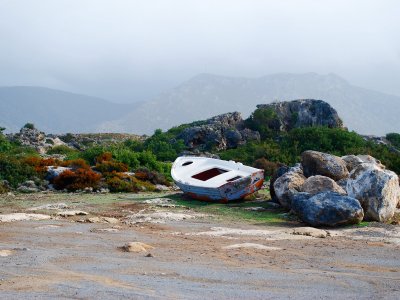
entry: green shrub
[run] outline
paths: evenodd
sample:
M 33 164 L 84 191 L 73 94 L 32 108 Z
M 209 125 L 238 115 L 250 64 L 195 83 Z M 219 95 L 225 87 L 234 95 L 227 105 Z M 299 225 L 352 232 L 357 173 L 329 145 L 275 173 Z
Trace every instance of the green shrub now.
M 35 125 L 32 123 L 26 123 L 23 127 L 23 128 L 32 129 L 32 130 L 35 129 Z
M 65 145 L 60 145 L 52 148 L 47 151 L 47 154 L 53 155 L 54 154 L 69 155 L 73 155 L 77 153 L 78 151 L 69 147 Z
M 108 152 L 105 152 L 96 158 L 97 163 L 96 164 L 96 170 L 104 174 L 106 173 L 115 172 L 127 172 L 129 167 L 125 164 L 120 162 L 114 161 L 112 157 L 112 153 Z
M 7 185 L 2 182 L 0 182 L 0 194 L 3 194 L 9 192 L 9 187 L 8 189 Z
M 389 133 L 386 135 L 386 139 L 395 147 L 399 149 L 400 149 L 400 134 L 398 133 Z
M 25 163 L 20 159 L 12 155 L 0 154 L 0 180 L 7 180 L 11 186 L 15 188 L 21 183 L 27 180 L 29 180 L 38 175 L 35 171 L 34 167 L 31 166 Z

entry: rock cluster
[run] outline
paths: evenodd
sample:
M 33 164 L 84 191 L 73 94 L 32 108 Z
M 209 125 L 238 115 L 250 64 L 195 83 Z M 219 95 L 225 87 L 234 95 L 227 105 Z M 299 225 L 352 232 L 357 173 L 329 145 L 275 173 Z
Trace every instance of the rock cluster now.
M 313 126 L 326 126 L 332 128 L 343 127 L 343 122 L 339 117 L 335 109 L 333 108 L 327 103 L 321 100 L 307 99 L 288 101 L 257 105 L 257 109 L 272 109 L 276 114 L 278 123 L 276 127 L 281 131 L 287 131 L 294 128 Z
M 184 129 L 180 135 L 176 138 L 182 139 L 187 147 L 191 150 L 197 149 L 198 150 L 208 150 L 210 149 L 223 150 L 231 148 L 235 148 L 240 145 L 242 145 L 251 140 L 260 140 L 260 136 L 257 131 L 253 131 L 247 128 L 244 128 L 244 122 L 240 113 L 236 112 L 224 114 L 209 119 L 195 126 Z
M 332 226 L 357 223 L 363 220 L 385 222 L 392 218 L 400 199 L 399 178 L 395 173 L 385 168 L 380 161 L 368 155 L 351 155 L 340 157 L 315 151 L 304 151 L 301 157 L 301 163 L 291 168 L 281 168 L 279 176 L 273 179 L 271 192 L 282 206 L 295 212 L 301 220 L 313 226 Z
M 55 136 L 48 136 L 43 132 L 42 132 L 37 129 L 32 125 L 29 126 L 25 125 L 20 131 L 19 133 L 13 134 L 9 134 L 8 137 L 10 140 L 18 142 L 25 146 L 31 147 L 37 150 L 41 154 L 45 154 L 47 150 L 55 146 L 64 145 L 66 144 L 59 138 Z

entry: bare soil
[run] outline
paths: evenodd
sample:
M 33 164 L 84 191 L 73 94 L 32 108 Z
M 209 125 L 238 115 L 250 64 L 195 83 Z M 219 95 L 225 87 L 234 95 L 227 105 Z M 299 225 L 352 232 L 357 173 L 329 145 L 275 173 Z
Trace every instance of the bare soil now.
M 2 299 L 52 299 L 57 298 L 80 299 L 128 299 L 274 299 L 278 298 L 301 299 L 400 299 L 400 226 L 372 223 L 362 226 L 328 229 L 328 236 L 324 238 L 293 234 L 293 228 L 307 226 L 294 221 L 277 224 L 252 220 L 236 219 L 181 207 L 160 207 L 148 204 L 127 195 L 33 194 L 0 199 L 1 214 L 20 212 L 32 213 L 29 208 L 45 204 L 63 202 L 73 209 L 89 212 L 88 216 L 56 217 L 58 211 L 50 210 L 37 211 L 53 217 L 49 220 L 0 223 L 0 293 Z M 195 216 L 194 218 L 156 223 L 147 222 L 131 225 L 124 223 L 125 217 L 140 212 L 160 212 L 183 213 Z M 142 242 L 155 248 L 147 251 L 135 253 L 123 251 L 123 246 L 131 242 Z M 119 224 L 99 223 L 88 223 L 87 219 L 96 216 L 114 217 L 120 220 Z

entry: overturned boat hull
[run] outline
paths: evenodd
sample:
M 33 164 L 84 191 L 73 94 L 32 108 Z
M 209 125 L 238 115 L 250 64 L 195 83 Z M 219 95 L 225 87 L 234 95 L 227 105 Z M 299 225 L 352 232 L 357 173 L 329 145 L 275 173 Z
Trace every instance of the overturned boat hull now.
M 244 165 L 233 161 L 226 161 L 208 158 L 194 157 L 188 157 L 179 157 L 174 163 L 171 172 L 171 174 L 176 184 L 184 193 L 192 198 L 200 200 L 224 202 L 241 199 L 259 190 L 262 186 L 264 178 L 264 171 Z

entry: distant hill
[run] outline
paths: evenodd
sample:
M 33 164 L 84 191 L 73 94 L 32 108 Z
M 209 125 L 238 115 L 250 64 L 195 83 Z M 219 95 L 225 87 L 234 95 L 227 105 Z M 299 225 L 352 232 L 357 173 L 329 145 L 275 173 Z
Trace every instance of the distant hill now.
M 40 87 L 0 87 L 0 126 L 6 127 L 8 131 L 18 131 L 25 123 L 30 122 L 35 124 L 37 128 L 44 131 L 54 133 L 63 133 L 70 132 L 74 133 L 85 132 L 97 132 L 101 124 L 107 121 L 121 118 L 127 111 L 131 111 L 135 108 L 135 104 L 117 104 L 98 98 L 56 90 Z
M 257 78 L 246 78 L 219 76 L 210 74 L 201 74 L 150 101 L 145 102 L 127 115 L 113 121 L 104 122 L 99 129 L 115 131 L 141 133 L 151 133 L 157 128 L 167 129 L 173 126 L 188 122 L 208 118 L 218 114 L 235 111 L 242 112 L 245 117 L 255 110 L 256 104 L 270 103 L 276 100 L 308 99 L 309 98 L 325 100 L 337 110 L 345 125 L 351 129 L 363 134 L 382 135 L 389 132 L 400 132 L 400 97 L 386 94 L 354 86 L 335 74 L 319 75 L 314 73 L 300 74 L 290 74 L 284 73 L 270 75 Z
M 228 112 L 239 111 L 246 117 L 255 109 L 257 104 L 263 104 L 279 101 L 299 99 L 320 99 L 326 101 L 335 108 L 347 127 L 362 134 L 384 135 L 389 132 L 400 132 L 400 97 L 386 94 L 354 86 L 335 74 L 321 75 L 313 73 L 301 74 L 282 73 L 255 78 L 228 77 L 209 74 L 201 74 L 149 101 L 132 104 L 116 104 L 102 99 L 40 87 L 0 87 L 0 125 L 12 131 L 16 131 L 27 122 L 32 122 L 41 130 L 54 133 L 111 132 L 142 134 L 151 134 L 156 128 L 167 129 L 180 124 L 209 118 L 216 115 Z

